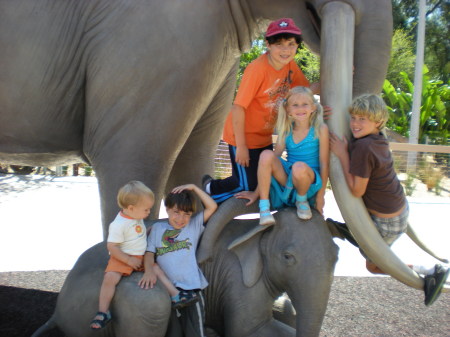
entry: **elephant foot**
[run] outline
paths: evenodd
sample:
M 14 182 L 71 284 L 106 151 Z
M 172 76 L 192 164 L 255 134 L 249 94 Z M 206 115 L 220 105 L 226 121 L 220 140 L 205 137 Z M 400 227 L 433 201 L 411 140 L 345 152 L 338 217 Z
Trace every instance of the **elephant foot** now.
M 220 335 L 213 329 L 209 327 L 205 327 L 205 331 L 206 337 L 220 337 Z

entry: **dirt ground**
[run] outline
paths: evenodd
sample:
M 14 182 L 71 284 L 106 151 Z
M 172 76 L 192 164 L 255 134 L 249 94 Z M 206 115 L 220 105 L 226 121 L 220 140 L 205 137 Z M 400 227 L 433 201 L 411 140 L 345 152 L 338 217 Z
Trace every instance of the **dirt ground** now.
M 444 293 L 431 307 L 426 307 L 423 303 L 423 293 L 408 287 L 391 278 L 383 277 L 335 277 L 326 314 L 324 320 L 320 337 L 343 336 L 388 337 L 405 336 L 423 336 L 441 337 L 450 336 L 450 293 Z M 35 272 L 8 272 L 0 273 L 0 337 L 28 337 L 51 316 L 55 306 L 57 295 L 63 283 L 68 271 L 39 271 Z M 46 337 L 64 337 L 60 331 L 54 330 Z

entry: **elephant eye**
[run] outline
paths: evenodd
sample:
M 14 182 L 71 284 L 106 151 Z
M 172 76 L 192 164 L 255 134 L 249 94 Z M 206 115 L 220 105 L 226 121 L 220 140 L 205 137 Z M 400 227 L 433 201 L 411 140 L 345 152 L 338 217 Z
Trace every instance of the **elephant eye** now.
M 291 264 L 295 263 L 296 261 L 295 257 L 290 253 L 286 252 L 283 253 L 283 258 L 286 263 Z

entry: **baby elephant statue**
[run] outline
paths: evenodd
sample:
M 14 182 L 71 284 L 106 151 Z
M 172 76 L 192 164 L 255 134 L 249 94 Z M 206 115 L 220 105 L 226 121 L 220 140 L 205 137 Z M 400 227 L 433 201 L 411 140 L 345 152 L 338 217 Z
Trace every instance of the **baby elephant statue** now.
M 338 250 L 321 215 L 315 212 L 311 220 L 305 221 L 298 218 L 294 209 L 284 209 L 274 214 L 277 224 L 252 236 L 245 235 L 258 225 L 258 219 L 232 220 L 223 228 L 210 258 L 201 265 L 210 285 L 205 289 L 206 309 L 206 324 L 209 335 L 228 337 L 318 336 L 327 306 Z M 164 287 L 157 283 L 154 289 L 142 290 L 137 284 L 142 274 L 137 272 L 121 280 L 111 306 L 113 321 L 102 331 L 90 331 L 89 324 L 98 307 L 98 296 L 108 255 L 104 242 L 85 251 L 69 274 L 59 295 L 55 312 L 49 322 L 32 336 L 39 336 L 41 332 L 53 326 L 58 326 L 68 337 L 109 336 L 124 337 L 133 336 L 164 337 L 171 313 L 170 297 Z M 274 301 L 283 293 L 287 293 L 296 312 L 296 317 L 281 317 L 289 325 L 273 318 Z M 219 208 L 217 215 L 221 213 L 219 209 L 231 203 L 242 206 L 246 201 L 231 198 Z M 203 240 L 208 237 L 209 224 L 213 225 L 217 218 L 210 218 Z
M 247 238 L 246 234 L 257 226 L 259 219 L 249 220 L 232 220 L 224 229 L 220 235 L 211 259 L 203 264 L 203 271 L 210 284 L 206 291 L 206 316 L 207 326 L 215 330 L 219 336 L 235 337 L 240 336 L 252 337 L 319 336 L 324 315 L 326 310 L 335 267 L 337 261 L 338 249 L 321 215 L 313 211 L 313 218 L 307 221 L 298 219 L 295 209 L 289 208 L 275 213 L 276 225 L 243 241 L 238 238 L 242 237 Z M 283 321 L 295 322 L 293 328 L 275 319 L 273 309 L 274 301 L 284 293 L 288 294 L 296 313 L 295 321 L 290 317 L 285 317 Z M 235 246 L 230 251 L 230 245 Z

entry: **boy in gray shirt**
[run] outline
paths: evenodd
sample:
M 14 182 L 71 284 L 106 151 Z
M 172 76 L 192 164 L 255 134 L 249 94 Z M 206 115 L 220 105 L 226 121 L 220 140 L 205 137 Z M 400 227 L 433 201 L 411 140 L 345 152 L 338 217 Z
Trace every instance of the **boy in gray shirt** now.
M 200 237 L 204 229 L 204 224 L 217 209 L 217 204 L 208 194 L 195 185 L 189 184 L 174 188 L 165 199 L 165 204 L 168 216 L 168 220 L 159 221 L 154 224 L 149 235 L 147 249 L 144 259 L 144 275 L 140 284 L 153 286 L 157 279 L 154 269 L 155 260 L 168 277 L 180 291 L 180 299 L 182 303 L 196 304 L 194 306 L 186 308 L 180 312 L 179 320 L 186 337 L 204 335 L 204 300 L 201 292 L 208 284 L 197 263 L 196 252 Z M 196 213 L 196 200 L 194 194 L 199 197 L 204 207 L 204 211 Z

